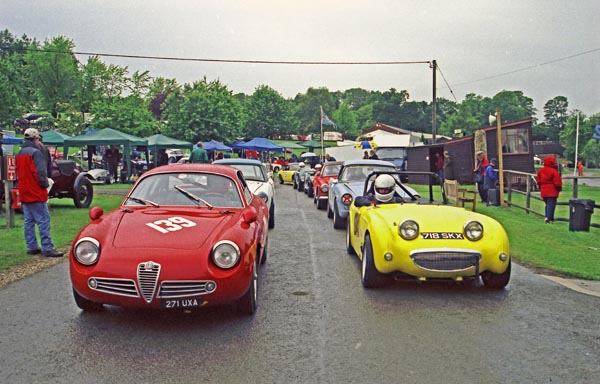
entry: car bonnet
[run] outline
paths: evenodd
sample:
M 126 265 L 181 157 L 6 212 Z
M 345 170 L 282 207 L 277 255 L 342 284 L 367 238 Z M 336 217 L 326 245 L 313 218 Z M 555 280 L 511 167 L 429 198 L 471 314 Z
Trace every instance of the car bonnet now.
M 114 233 L 113 246 L 119 248 L 154 248 L 191 250 L 201 248 L 209 239 L 211 244 L 226 230 L 235 226 L 240 221 L 241 209 L 221 209 L 216 207 L 211 210 L 205 208 L 183 209 L 178 210 L 155 208 L 138 209 L 124 212 Z

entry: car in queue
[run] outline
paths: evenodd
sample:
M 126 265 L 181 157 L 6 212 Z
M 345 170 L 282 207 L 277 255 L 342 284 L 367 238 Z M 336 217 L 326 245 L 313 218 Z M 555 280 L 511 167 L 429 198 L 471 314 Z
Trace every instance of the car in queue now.
M 133 308 L 176 309 L 190 310 L 207 305 L 235 304 L 242 313 L 253 314 L 257 307 L 258 268 L 267 259 L 268 235 L 268 208 L 263 199 L 253 194 L 241 171 L 230 166 L 206 164 L 171 164 L 152 169 L 140 176 L 117 209 L 106 214 L 98 206 L 90 210 L 91 221 L 75 237 L 69 252 L 70 275 L 75 303 L 84 311 L 100 310 L 104 304 Z
M 295 172 L 293 176 L 293 188 L 300 192 L 304 192 L 304 188 L 308 177 L 315 174 L 314 173 L 317 171 L 308 164 L 306 164 Z
M 361 195 L 366 177 L 373 172 L 382 171 L 392 172 L 396 170 L 394 164 L 386 161 L 378 160 L 363 159 L 361 160 L 348 160 L 344 162 L 341 167 L 337 178 L 333 178 L 329 180 L 329 186 L 327 208 L 327 216 L 333 219 L 333 226 L 337 229 L 342 229 L 346 228 L 349 208 L 355 197 Z M 398 190 L 402 197 L 410 197 L 402 190 Z M 409 187 L 413 195 L 418 196 L 418 193 Z
M 364 288 L 378 287 L 390 277 L 398 279 L 407 278 L 421 281 L 443 279 L 458 281 L 469 278 L 481 278 L 485 287 L 492 289 L 502 289 L 509 283 L 511 272 L 511 260 L 508 236 L 500 223 L 487 216 L 448 204 L 439 185 L 435 187 L 442 198 L 437 200 L 433 196 L 435 173 L 421 172 L 429 177 L 429 195 L 426 199 L 415 195 L 399 180 L 408 172 L 388 173 L 393 175 L 398 189 L 404 190 L 408 197 L 397 199 L 392 203 L 377 203 L 371 198 L 359 197 L 351 204 L 346 231 L 346 248 L 348 253 L 357 255 L 361 262 L 361 281 Z M 382 173 L 372 173 L 363 184 L 363 196 L 370 196 L 375 178 Z
M 295 162 L 282 166 L 284 167 L 277 172 L 277 177 L 280 183 L 280 184 L 289 183 L 293 183 L 294 179 L 294 175 L 296 171 L 297 171 L 301 168 L 300 163 L 301 162 Z
M 274 182 L 271 176 L 271 173 L 266 171 L 266 166 L 259 161 L 251 159 L 244 159 L 240 158 L 236 159 L 222 159 L 216 160 L 211 164 L 221 164 L 231 166 L 242 171 L 242 173 L 251 191 L 262 199 L 269 208 L 269 228 L 274 228 L 275 224 L 275 195 Z
M 329 186 L 329 180 L 337 177 L 343 162 L 339 161 L 323 163 L 320 171 L 314 177 L 312 181 L 312 193 L 313 201 L 316 205 L 318 209 L 325 209 L 327 205 Z

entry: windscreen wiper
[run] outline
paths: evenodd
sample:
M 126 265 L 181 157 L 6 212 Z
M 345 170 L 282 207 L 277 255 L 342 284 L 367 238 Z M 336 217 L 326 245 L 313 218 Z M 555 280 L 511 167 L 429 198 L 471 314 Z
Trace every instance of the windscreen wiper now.
M 140 204 L 147 205 L 151 205 L 155 207 L 159 207 L 159 204 L 155 202 L 145 199 L 137 197 L 133 197 L 131 196 L 127 198 Z
M 213 207 L 213 206 L 207 202 L 207 201 L 192 193 L 176 185 L 175 184 L 174 188 L 192 200 L 203 204 L 209 208 L 210 209 L 214 208 Z

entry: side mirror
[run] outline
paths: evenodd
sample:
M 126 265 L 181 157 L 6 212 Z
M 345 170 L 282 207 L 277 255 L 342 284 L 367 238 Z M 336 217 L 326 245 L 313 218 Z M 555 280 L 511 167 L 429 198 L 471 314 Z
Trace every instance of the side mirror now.
M 99 219 L 103 214 L 103 210 L 101 207 L 98 206 L 92 207 L 89 212 L 89 216 L 92 221 Z
M 257 219 L 257 212 L 255 208 L 253 207 L 249 207 L 245 209 L 244 209 L 242 213 L 242 217 L 245 223 L 250 224 L 256 221 Z

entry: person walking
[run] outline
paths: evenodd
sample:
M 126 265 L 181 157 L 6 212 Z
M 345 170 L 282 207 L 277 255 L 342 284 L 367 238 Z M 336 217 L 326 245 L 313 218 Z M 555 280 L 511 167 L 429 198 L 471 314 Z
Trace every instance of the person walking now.
M 436 152 L 435 155 L 435 172 L 438 176 L 441 181 L 445 180 L 444 179 L 444 171 L 443 173 L 444 160 L 443 156 L 438 152 Z
M 114 182 L 117 182 L 119 178 L 118 175 L 118 166 L 120 158 L 120 154 L 118 150 L 115 145 L 111 145 L 105 150 L 104 157 L 109 175 L 109 180 L 114 180 Z
M 483 185 L 485 170 L 489 163 L 489 161 L 485 155 L 483 151 L 476 152 L 477 160 L 476 166 L 474 170 L 474 180 L 477 185 L 478 191 L 482 202 L 487 202 L 487 197 L 485 194 L 485 190 L 483 189 Z
M 556 159 L 552 156 L 547 156 L 544 160 L 544 166 L 538 170 L 536 181 L 539 187 L 541 196 L 545 203 L 545 222 L 552 224 L 554 221 L 554 215 L 558 196 L 562 189 L 562 180 L 558 171 Z
M 454 164 L 450 155 L 448 151 L 446 150 L 444 151 L 443 172 L 444 178 L 448 180 L 454 180 L 456 179 L 454 169 Z
M 578 176 L 583 176 L 583 164 L 581 160 L 579 160 L 577 164 L 577 168 Z
M 48 191 L 47 162 L 39 147 L 40 136 L 38 130 L 34 128 L 28 128 L 24 135 L 25 139 L 16 157 L 16 164 L 18 183 L 24 218 L 24 233 L 27 249 L 27 254 L 32 255 L 41 254 L 46 257 L 62 257 L 64 253 L 56 250 L 50 234 L 50 215 L 47 204 L 48 198 Z M 40 250 L 36 235 L 36 225 L 37 225 L 42 246 Z
M 203 149 L 203 141 L 198 141 L 197 146 L 191 153 L 189 161 L 191 163 L 208 163 L 209 161 L 208 156 L 206 150 Z

